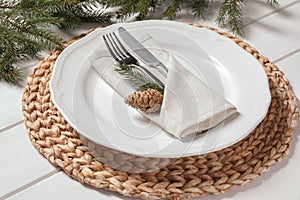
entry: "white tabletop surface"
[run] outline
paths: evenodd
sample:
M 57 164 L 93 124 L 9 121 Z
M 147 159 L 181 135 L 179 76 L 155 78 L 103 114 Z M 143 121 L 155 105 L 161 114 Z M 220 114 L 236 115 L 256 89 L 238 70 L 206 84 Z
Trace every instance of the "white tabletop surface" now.
M 15 200 L 40 199 L 48 200 L 57 199 L 70 199 L 74 200 L 89 199 L 111 199 L 115 200 L 126 199 L 130 199 L 112 192 L 94 189 L 83 185 L 67 176 L 59 169 L 51 165 L 31 144 L 23 122 L 23 117 L 21 107 L 21 100 L 25 84 L 25 80 L 23 86 L 19 87 L 0 82 L 0 150 L 2 157 L 0 160 L 0 200 L 5 199 Z M 264 4 L 259 0 L 252 0 L 247 3 L 244 14 L 245 32 L 244 40 L 254 47 L 263 55 L 269 58 L 283 71 L 290 82 L 297 97 L 300 98 L 300 28 L 299 24 L 300 18 L 300 0 L 280 0 L 281 7 L 275 10 Z M 197 199 L 208 200 L 263 200 L 267 199 L 278 200 L 286 199 L 289 200 L 300 200 L 300 192 L 299 188 L 300 182 L 300 145 L 299 141 L 300 137 L 300 129 L 298 125 L 295 131 L 292 146 L 289 155 L 285 157 L 282 161 L 274 166 L 259 179 L 242 187 L 238 187 L 226 193 L 217 196 L 209 195 Z M 206 21 L 193 18 L 189 11 L 184 11 L 178 15 L 178 21 L 188 21 L 207 25 L 215 27 L 213 13 Z M 45 52 L 39 59 L 31 60 L 20 64 L 26 80 L 26 77 L 37 64 L 46 54 Z M 95 24 L 84 24 L 82 27 L 72 31 L 62 33 L 65 38 L 68 39 L 83 32 L 95 26 Z

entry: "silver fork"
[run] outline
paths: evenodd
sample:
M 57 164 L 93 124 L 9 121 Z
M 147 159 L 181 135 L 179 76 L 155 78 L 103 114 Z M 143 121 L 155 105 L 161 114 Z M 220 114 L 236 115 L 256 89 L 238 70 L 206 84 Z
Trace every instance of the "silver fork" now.
M 125 64 L 136 68 L 141 71 L 149 77 L 163 88 L 164 88 L 164 83 L 161 81 L 153 74 L 143 66 L 141 66 L 136 58 L 129 53 L 118 38 L 114 32 L 103 35 L 103 39 L 107 48 L 109 51 L 114 60 L 121 64 Z

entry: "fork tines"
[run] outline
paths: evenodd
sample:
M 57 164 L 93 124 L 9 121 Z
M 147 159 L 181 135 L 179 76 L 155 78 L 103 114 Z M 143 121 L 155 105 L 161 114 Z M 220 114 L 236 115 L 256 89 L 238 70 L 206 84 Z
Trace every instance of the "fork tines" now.
M 130 64 L 131 63 L 126 63 L 124 59 L 126 59 L 133 58 L 125 48 L 120 41 L 114 32 L 113 33 L 109 33 L 105 35 L 103 35 L 103 38 L 106 45 L 112 56 L 117 62 L 121 62 L 126 64 Z

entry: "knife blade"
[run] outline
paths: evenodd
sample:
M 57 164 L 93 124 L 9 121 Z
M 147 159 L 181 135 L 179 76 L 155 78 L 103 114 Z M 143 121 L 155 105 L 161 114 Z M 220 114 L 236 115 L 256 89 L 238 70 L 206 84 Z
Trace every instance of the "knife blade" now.
M 119 27 L 118 29 L 119 35 L 120 35 L 122 39 L 131 50 L 148 66 L 158 69 L 166 78 L 168 70 L 166 66 L 160 61 L 133 36 L 123 27 Z

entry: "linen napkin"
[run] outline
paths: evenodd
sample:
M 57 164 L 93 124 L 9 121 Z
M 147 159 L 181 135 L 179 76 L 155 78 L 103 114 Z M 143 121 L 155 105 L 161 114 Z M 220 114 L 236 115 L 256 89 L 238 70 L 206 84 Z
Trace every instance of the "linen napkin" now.
M 237 113 L 236 107 L 229 102 L 210 88 L 195 75 L 183 66 L 169 53 L 161 49 L 149 35 L 144 35 L 138 40 L 155 56 L 169 68 L 168 75 L 165 84 L 164 97 L 160 112 L 148 114 L 140 112 L 145 116 L 160 126 L 166 131 L 177 138 L 183 138 L 193 134 L 199 133 L 214 127 L 233 114 Z M 115 63 L 103 43 L 88 57 L 93 67 L 102 78 L 115 90 L 122 96 L 126 97 L 131 94 L 134 90 L 130 84 L 117 72 L 115 70 Z

